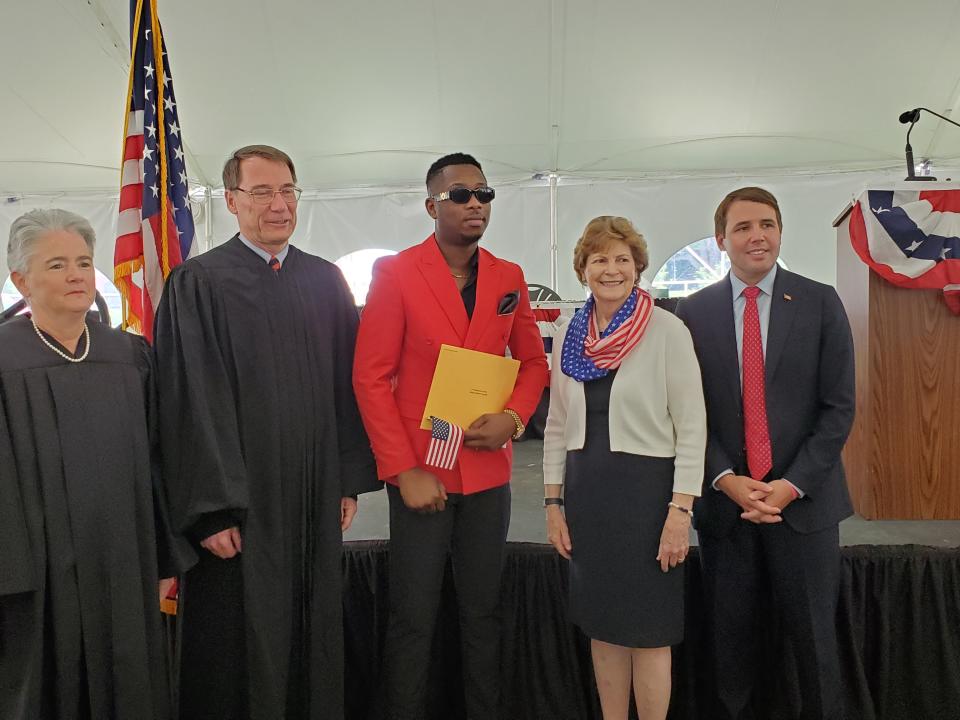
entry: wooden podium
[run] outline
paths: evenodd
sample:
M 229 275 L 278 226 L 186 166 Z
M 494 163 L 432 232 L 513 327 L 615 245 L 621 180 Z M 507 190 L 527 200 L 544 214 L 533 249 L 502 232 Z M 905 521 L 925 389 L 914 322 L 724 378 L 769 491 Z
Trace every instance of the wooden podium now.
M 843 456 L 854 508 L 867 519 L 960 519 L 960 316 L 953 315 L 945 305 L 941 291 L 905 289 L 894 286 L 872 271 L 853 250 L 849 235 L 850 207 L 833 223 L 837 230 L 837 289 L 848 314 L 854 338 L 856 365 L 856 420 Z

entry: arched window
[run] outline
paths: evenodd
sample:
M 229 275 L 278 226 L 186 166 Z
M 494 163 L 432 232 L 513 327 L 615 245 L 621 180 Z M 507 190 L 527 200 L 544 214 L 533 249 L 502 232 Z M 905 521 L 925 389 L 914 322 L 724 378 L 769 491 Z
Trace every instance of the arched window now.
M 121 324 L 122 302 L 121 295 L 110 279 L 98 270 L 95 270 L 95 287 L 106 303 L 110 314 L 110 321 L 112 326 L 117 327 Z M 3 310 L 10 307 L 22 298 L 9 275 L 0 292 L 0 304 Z M 96 310 L 96 306 L 92 304 L 91 309 Z
M 726 252 L 720 250 L 713 236 L 691 243 L 677 252 L 666 261 L 656 274 L 652 284 L 654 288 L 667 291 L 667 297 L 684 297 L 723 278 L 730 269 L 730 262 Z M 778 257 L 778 264 L 786 269 L 786 263 Z
M 372 248 L 352 252 L 340 258 L 335 263 L 343 273 L 357 305 L 364 305 L 372 277 L 372 268 L 376 260 L 382 257 L 396 255 L 396 251 Z

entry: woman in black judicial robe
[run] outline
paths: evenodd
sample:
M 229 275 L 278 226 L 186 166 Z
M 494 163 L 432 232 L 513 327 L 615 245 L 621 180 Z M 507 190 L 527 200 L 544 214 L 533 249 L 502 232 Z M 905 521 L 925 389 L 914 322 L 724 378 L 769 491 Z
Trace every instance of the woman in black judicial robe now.
M 168 577 L 189 563 L 173 561 L 164 521 L 153 461 L 153 393 L 150 350 L 143 339 L 84 319 L 94 294 L 93 231 L 83 218 L 57 209 L 30 212 L 13 223 L 8 259 L 15 283 L 31 304 L 31 313 L 0 325 L 0 717 L 4 720 L 166 720 L 172 716 L 158 599 L 158 573 Z

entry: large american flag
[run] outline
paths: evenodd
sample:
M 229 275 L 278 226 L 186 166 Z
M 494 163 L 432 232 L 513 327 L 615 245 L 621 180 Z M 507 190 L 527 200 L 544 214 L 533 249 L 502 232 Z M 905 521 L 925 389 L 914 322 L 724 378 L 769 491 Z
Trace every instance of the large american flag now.
M 431 415 L 431 438 L 423 464 L 448 470 L 453 469 L 463 442 L 463 430 L 459 426 Z
M 960 315 L 960 190 L 939 189 L 935 190 L 868 190 L 862 193 L 852 209 L 849 230 L 852 246 L 864 262 L 887 281 L 904 288 L 943 290 L 946 303 L 954 313 Z
M 131 64 L 127 97 L 117 239 L 115 249 L 114 280 L 124 299 L 123 325 L 152 339 L 153 313 L 159 301 L 164 281 L 172 268 L 196 253 L 194 223 L 189 201 L 185 158 L 168 58 L 157 13 L 157 0 L 131 0 Z

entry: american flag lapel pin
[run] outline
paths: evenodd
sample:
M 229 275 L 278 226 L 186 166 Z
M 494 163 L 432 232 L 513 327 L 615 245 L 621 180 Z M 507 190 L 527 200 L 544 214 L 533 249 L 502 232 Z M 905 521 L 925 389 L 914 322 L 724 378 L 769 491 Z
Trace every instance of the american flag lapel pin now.
M 783 294 L 783 299 L 788 302 L 791 301 L 792 301 L 792 296 L 786 293 Z

